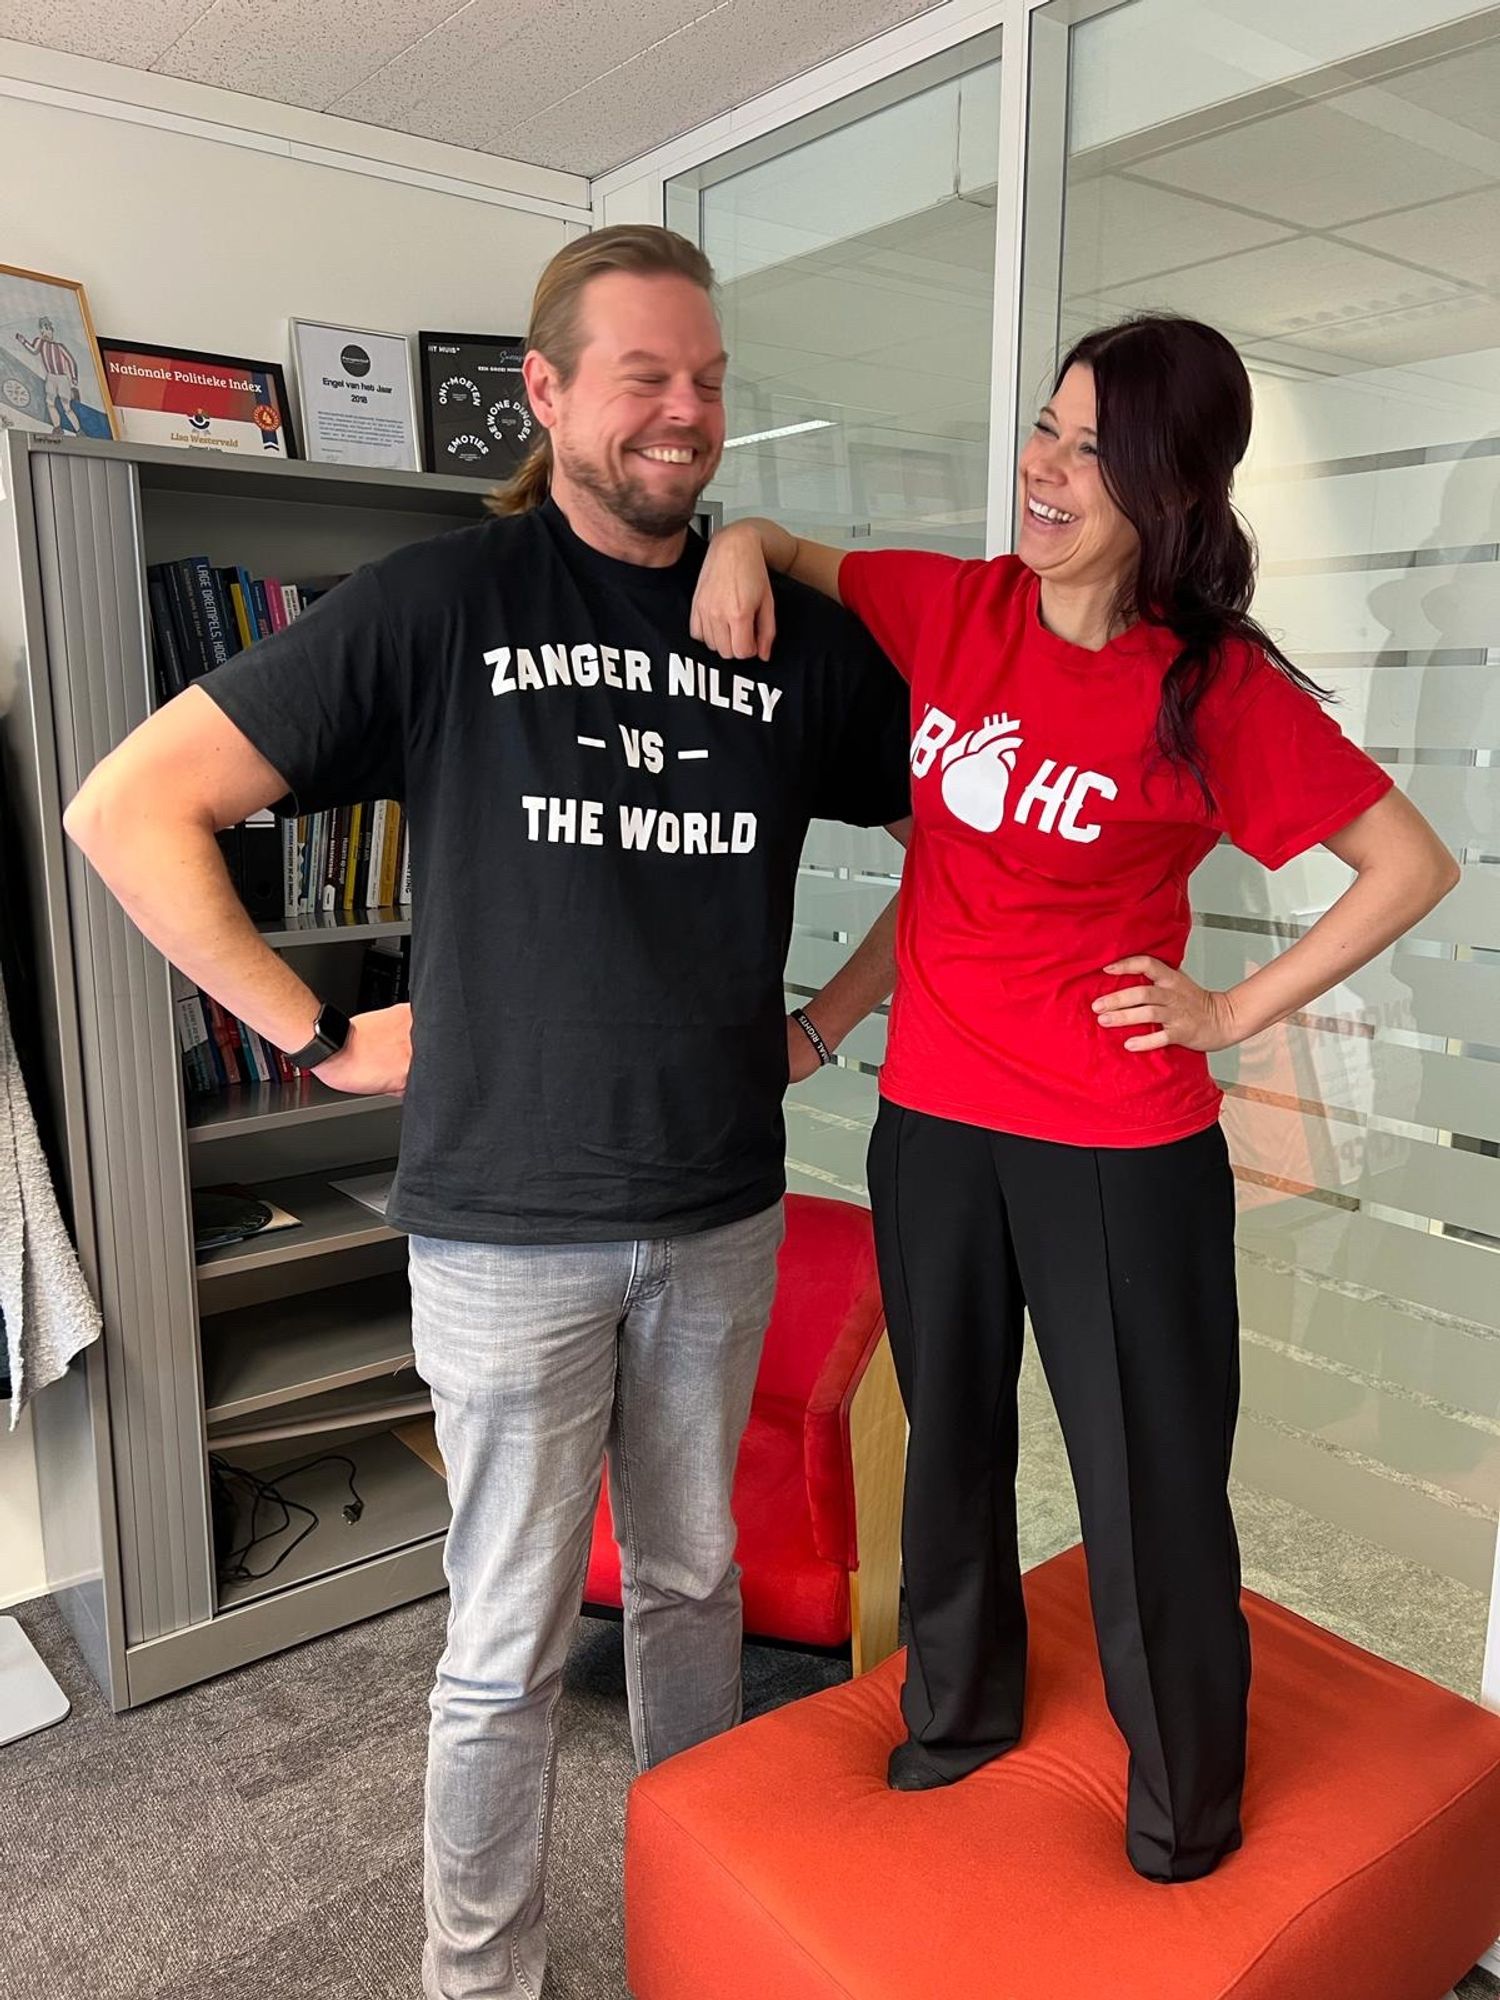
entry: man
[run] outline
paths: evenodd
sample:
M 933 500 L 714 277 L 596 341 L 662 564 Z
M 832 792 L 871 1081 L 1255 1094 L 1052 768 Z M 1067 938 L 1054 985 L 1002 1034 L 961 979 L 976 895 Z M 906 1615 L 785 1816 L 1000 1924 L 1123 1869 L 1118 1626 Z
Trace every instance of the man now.
M 20 345 L 38 358 L 45 378 L 45 405 L 52 435 L 59 437 L 69 430 L 76 435 L 82 435 L 82 425 L 77 414 L 78 370 L 76 360 L 66 345 L 56 337 L 55 327 L 50 318 L 43 317 L 38 320 L 38 333 L 34 338 L 18 333 L 14 337 Z
M 524 375 L 545 442 L 484 523 L 398 553 L 351 578 L 292 626 L 179 696 L 99 766 L 66 821 L 140 927 L 191 977 L 332 1087 L 407 1094 L 391 1216 L 409 1232 L 415 1355 L 432 1396 L 452 1497 L 449 1634 L 432 1702 L 426 1838 L 428 2000 L 538 1995 L 545 1964 L 543 1898 L 560 1675 L 577 1613 L 605 1449 L 622 1552 L 631 1733 L 642 1768 L 738 1720 L 741 1619 L 729 1490 L 772 1297 L 784 1182 L 782 1092 L 820 1053 L 780 998 L 798 855 L 811 816 L 889 824 L 907 813 L 907 698 L 889 666 L 845 614 L 793 584 L 779 601 L 776 659 L 743 672 L 695 647 L 688 620 L 703 545 L 685 530 L 723 449 L 725 357 L 702 253 L 660 228 L 621 228 L 581 238 L 553 260 L 538 285 Z M 414 1003 L 341 1021 L 255 935 L 228 886 L 213 831 L 273 801 L 300 812 L 381 795 L 406 800 L 414 865 Z M 886 918 L 807 1013 L 830 1048 L 890 988 L 891 924 Z

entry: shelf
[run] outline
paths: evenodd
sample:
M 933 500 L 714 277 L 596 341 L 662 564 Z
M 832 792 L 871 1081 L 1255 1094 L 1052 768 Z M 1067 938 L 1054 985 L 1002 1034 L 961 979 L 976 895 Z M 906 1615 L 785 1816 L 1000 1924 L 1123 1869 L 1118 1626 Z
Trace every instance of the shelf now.
M 355 1483 L 365 1508 L 357 1523 L 346 1522 L 342 1512 L 350 1497 L 347 1469 L 336 1462 L 297 1472 L 315 1454 L 303 1452 L 279 1464 L 257 1468 L 257 1477 L 271 1484 L 284 1477 L 287 1495 L 315 1511 L 319 1523 L 273 1574 L 219 1584 L 218 1609 L 222 1612 L 445 1533 L 451 1517 L 446 1482 L 415 1453 L 386 1430 L 344 1446 L 335 1441 L 332 1448 L 355 1462 Z M 259 1544 L 248 1559 L 253 1567 L 264 1571 L 308 1523 L 296 1513 L 282 1533 Z M 235 1546 L 246 1538 L 249 1512 L 236 1493 Z
M 391 1435 L 432 1403 L 413 1361 L 405 1233 L 329 1184 L 384 1168 L 399 1146 L 400 1097 L 346 1097 L 307 1077 L 182 1098 L 179 1026 L 166 967 L 107 895 L 90 902 L 82 950 L 57 799 L 58 772 L 95 768 L 154 705 L 146 570 L 197 556 L 293 581 L 333 578 L 484 516 L 485 480 L 103 442 L 31 439 L 0 425 L 0 563 L 21 679 L 0 728 L 15 763 L 25 838 L 15 856 L 30 894 L 49 1094 L 96 1287 L 109 1303 L 109 1342 L 90 1348 L 48 1405 L 46 1452 L 38 1451 L 39 1501 L 48 1536 L 88 1586 L 58 1596 L 110 1707 L 123 1710 L 440 1588 L 448 1502 L 443 1478 Z M 274 1576 L 219 1587 L 205 1508 L 205 1448 L 234 1464 L 289 1469 L 330 1450 L 355 1457 L 365 1510 L 353 1525 L 342 1518 L 348 1490 L 337 1466 L 293 1474 L 293 1487 L 324 1519 Z M 332 1006 L 354 1012 L 369 946 L 394 954 L 413 929 L 410 905 L 283 914 L 279 874 L 256 931 Z M 255 1185 L 299 1222 L 193 1258 L 188 1215 L 194 1188 L 211 1183 Z M 75 1546 L 90 1523 L 110 1550 L 103 1571 Z
M 405 1381 L 395 1386 L 384 1382 L 372 1382 L 311 1397 L 236 1420 L 208 1434 L 208 1449 L 218 1454 L 278 1441 L 336 1434 L 340 1431 L 380 1424 L 406 1423 L 432 1413 L 431 1396 L 408 1368 Z
M 410 906 L 360 911 L 314 912 L 258 921 L 257 928 L 264 942 L 273 947 L 284 948 L 321 942 L 404 935 L 411 931 Z
M 136 465 L 142 490 L 249 497 L 274 504 L 297 502 L 450 514 L 467 519 L 481 519 L 485 486 L 482 478 L 405 470 L 400 471 L 285 460 L 247 460 L 230 453 L 125 442 L 48 440 L 32 442 L 31 449 L 81 457 L 122 460 Z
M 225 1277 L 363 1246 L 399 1240 L 405 1232 L 388 1226 L 380 1215 L 330 1186 L 330 1180 L 394 1169 L 394 1160 L 364 1162 L 318 1173 L 252 1184 L 249 1191 L 299 1217 L 297 1226 L 256 1235 L 238 1243 L 202 1253 L 196 1260 L 200 1294 Z
M 309 1074 L 297 1082 L 234 1086 L 220 1093 L 191 1096 L 187 1103 L 187 1136 L 190 1144 L 199 1144 L 400 1106 L 401 1098 L 396 1094 L 353 1095 L 331 1089 Z
M 390 1375 L 413 1365 L 409 1294 L 404 1274 L 390 1274 L 232 1311 L 204 1322 L 202 1337 L 205 1417 L 210 1428 L 244 1420 L 254 1413 Z

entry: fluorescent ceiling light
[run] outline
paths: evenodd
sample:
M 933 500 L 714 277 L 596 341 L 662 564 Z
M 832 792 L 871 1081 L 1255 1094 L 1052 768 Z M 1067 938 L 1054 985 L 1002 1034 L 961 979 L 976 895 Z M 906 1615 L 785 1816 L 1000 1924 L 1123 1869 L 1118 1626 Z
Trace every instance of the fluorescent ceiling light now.
M 834 427 L 832 420 L 810 420 L 761 431 L 726 440 L 724 449 L 763 442 L 808 432 Z

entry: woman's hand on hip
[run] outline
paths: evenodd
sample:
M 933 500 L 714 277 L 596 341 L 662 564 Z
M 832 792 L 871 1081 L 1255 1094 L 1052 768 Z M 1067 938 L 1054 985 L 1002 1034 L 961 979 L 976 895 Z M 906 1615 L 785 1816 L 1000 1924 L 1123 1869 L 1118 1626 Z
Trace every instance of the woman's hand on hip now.
M 1234 1021 L 1231 995 L 1201 986 L 1185 973 L 1152 956 L 1135 956 L 1107 964 L 1102 970 L 1108 975 L 1135 975 L 1150 983 L 1131 985 L 1096 999 L 1092 1006 L 1102 1028 L 1112 1031 L 1139 1030 L 1126 1038 L 1124 1048 L 1131 1052 L 1147 1052 L 1175 1045 L 1206 1053 L 1231 1046 L 1243 1038 Z
M 690 616 L 690 635 L 722 658 L 769 658 L 775 634 L 775 612 L 769 571 L 758 531 L 751 523 L 736 523 L 712 536 L 697 585 Z

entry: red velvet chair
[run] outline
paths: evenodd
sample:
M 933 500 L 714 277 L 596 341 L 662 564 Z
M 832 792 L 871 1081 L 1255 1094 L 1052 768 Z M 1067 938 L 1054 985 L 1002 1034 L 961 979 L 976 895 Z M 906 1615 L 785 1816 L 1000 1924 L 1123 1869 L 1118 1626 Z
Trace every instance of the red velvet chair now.
M 786 1237 L 780 1256 L 777 1292 L 734 1485 L 746 1634 L 816 1647 L 850 1647 L 856 1674 L 877 1664 L 897 1646 L 899 1534 L 905 1451 L 904 1417 L 885 1335 L 869 1212 L 846 1202 L 792 1194 L 786 1198 Z M 620 1569 L 606 1482 L 600 1496 L 585 1587 L 585 1607 L 614 1610 L 621 1606 Z

